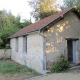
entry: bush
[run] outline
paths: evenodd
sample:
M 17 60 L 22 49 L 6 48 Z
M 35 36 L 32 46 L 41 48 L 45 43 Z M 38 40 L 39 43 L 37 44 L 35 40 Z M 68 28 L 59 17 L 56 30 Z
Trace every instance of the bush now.
M 69 68 L 69 63 L 67 58 L 65 56 L 61 55 L 60 58 L 55 64 L 51 65 L 50 69 L 52 73 L 53 72 L 59 72 L 67 70 L 68 66 Z

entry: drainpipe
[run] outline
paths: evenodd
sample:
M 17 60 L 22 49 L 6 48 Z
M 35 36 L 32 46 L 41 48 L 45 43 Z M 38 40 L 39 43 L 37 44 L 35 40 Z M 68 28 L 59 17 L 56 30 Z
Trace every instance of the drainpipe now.
M 42 38 L 43 36 L 43 70 L 46 70 L 46 37 L 44 36 L 40 33 L 41 31 L 39 29 L 38 33 Z

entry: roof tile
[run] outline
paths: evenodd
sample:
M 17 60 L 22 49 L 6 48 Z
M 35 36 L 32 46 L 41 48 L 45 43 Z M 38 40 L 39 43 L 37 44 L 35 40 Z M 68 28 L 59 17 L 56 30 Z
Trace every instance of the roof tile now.
M 67 8 L 69 9 L 63 10 L 63 11 L 50 16 L 43 19 L 39 21 L 29 25 L 29 26 L 26 27 L 22 29 L 15 33 L 11 36 L 9 37 L 11 38 L 16 36 L 16 37 L 23 34 L 31 32 L 36 31 L 42 28 L 46 25 L 55 20 L 59 17 L 62 16 L 68 12 L 74 9 L 73 7 L 71 8 Z

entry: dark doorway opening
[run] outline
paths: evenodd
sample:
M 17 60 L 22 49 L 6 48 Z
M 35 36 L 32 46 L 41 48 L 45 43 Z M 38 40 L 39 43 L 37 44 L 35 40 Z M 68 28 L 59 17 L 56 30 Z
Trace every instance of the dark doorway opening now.
M 76 52 L 77 54 L 78 41 L 79 39 L 70 38 L 66 38 L 67 42 L 67 49 L 68 57 L 68 61 L 71 63 L 76 63 L 77 58 L 76 55 L 77 57 Z
M 72 63 L 73 61 L 73 47 L 72 40 L 67 40 L 67 45 L 68 57 L 68 61 Z

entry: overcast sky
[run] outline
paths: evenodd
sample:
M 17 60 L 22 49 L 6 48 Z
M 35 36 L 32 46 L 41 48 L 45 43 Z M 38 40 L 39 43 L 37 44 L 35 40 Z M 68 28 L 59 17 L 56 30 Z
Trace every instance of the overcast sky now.
M 12 14 L 16 16 L 17 14 L 21 15 L 22 20 L 23 19 L 28 18 L 26 19 L 30 19 L 30 11 L 33 10 L 29 7 L 27 1 L 29 0 L 0 0 L 0 10 L 3 10 L 4 9 L 8 11 L 10 10 L 12 13 Z M 32 17 L 32 22 L 34 22 L 34 19 Z
M 22 19 L 26 19 L 24 18 L 30 19 L 31 16 L 32 22 L 34 22 L 35 21 L 30 14 L 30 13 L 32 10 L 28 4 L 28 3 L 26 2 L 30 0 L 0 0 L 0 10 L 3 10 L 4 9 L 8 11 L 10 10 L 11 11 L 13 15 L 17 16 L 19 14 L 20 15 Z M 62 3 L 62 0 L 58 0 L 59 3 Z

